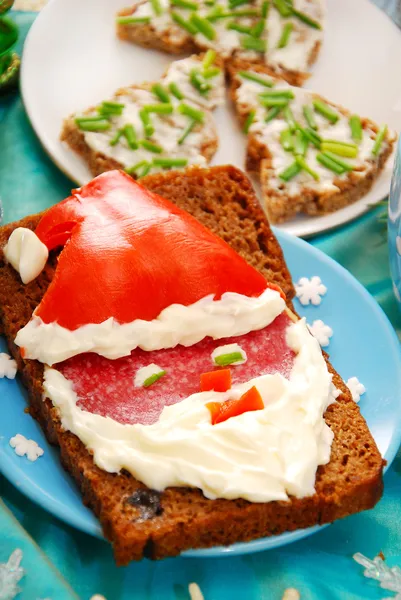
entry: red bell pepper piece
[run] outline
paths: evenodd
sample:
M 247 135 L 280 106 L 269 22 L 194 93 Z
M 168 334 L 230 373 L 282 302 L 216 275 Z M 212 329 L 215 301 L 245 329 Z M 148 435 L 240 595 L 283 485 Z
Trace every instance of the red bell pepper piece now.
M 200 391 L 203 392 L 213 390 L 219 392 L 224 392 L 231 388 L 231 373 L 230 369 L 221 369 L 201 374 L 200 379 Z
M 261 410 L 264 408 L 264 404 L 261 395 L 254 385 L 237 400 L 228 400 L 222 403 L 212 402 L 206 404 L 211 413 L 211 419 L 213 425 L 220 423 L 228 419 L 242 414 L 249 411 Z

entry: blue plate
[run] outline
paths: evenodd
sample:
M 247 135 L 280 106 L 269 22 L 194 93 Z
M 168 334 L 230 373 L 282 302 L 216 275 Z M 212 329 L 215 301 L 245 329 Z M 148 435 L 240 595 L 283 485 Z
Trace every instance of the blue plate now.
M 328 349 L 333 364 L 345 380 L 356 375 L 368 390 L 360 402 L 361 409 L 382 454 L 387 461 L 387 468 L 391 463 L 401 442 L 401 366 L 399 342 L 392 327 L 384 313 L 364 288 L 344 269 L 321 252 L 301 240 L 276 231 L 294 280 L 319 275 L 329 290 L 319 306 L 302 307 L 296 300 L 296 308 L 310 323 L 319 318 L 333 328 L 334 333 Z M 24 494 L 60 519 L 82 531 L 98 537 L 102 537 L 99 523 L 91 511 L 83 506 L 80 495 L 73 481 L 60 465 L 57 450 L 49 446 L 38 424 L 24 412 L 27 402 L 26 392 L 19 381 L 0 380 L 0 396 L 2 404 L 2 413 L 8 416 L 0 421 L 0 462 L 4 475 Z M 285 545 L 315 533 L 323 527 L 314 527 L 306 529 L 227 547 L 188 551 L 185 556 L 206 557 L 252 553 Z M 34 463 L 17 456 L 9 445 L 9 438 L 19 433 L 38 442 L 45 450 L 44 455 Z

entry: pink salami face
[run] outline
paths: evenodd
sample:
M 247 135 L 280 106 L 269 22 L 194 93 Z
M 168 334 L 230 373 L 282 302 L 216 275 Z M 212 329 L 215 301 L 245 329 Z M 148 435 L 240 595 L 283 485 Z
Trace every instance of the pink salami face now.
M 237 342 L 246 353 L 248 358 L 246 363 L 231 368 L 233 384 L 244 382 L 264 374 L 279 373 L 288 378 L 294 361 L 294 352 L 287 346 L 285 333 L 290 321 L 286 314 L 281 314 L 268 327 L 239 337 L 216 340 L 208 338 L 190 347 L 178 346 L 174 348 L 149 352 L 138 349 L 131 352 L 130 356 L 115 360 L 110 360 L 93 353 L 78 355 L 56 366 L 61 373 L 72 382 L 79 399 L 79 406 L 84 410 L 112 418 L 120 423 L 129 424 L 139 423 L 149 425 L 157 421 L 164 407 L 174 404 L 199 391 L 200 374 L 213 370 L 211 354 L 216 347 Z M 137 370 L 153 362 L 168 372 L 165 376 L 148 388 L 138 388 L 133 384 Z

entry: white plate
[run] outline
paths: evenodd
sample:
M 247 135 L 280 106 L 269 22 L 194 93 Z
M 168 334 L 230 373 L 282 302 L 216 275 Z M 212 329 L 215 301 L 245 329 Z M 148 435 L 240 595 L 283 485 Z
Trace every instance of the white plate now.
M 62 120 L 72 112 L 86 108 L 106 98 L 119 87 L 160 77 L 173 58 L 163 53 L 143 49 L 117 40 L 114 27 L 114 16 L 118 9 L 130 4 L 130 0 L 51 0 L 35 21 L 26 40 L 22 61 L 21 86 L 24 103 L 31 122 L 42 144 L 59 168 L 80 185 L 91 179 L 91 175 L 82 160 L 60 142 L 59 137 Z M 367 0 L 327 0 L 328 8 L 326 36 L 320 57 L 306 86 L 360 114 L 389 125 L 394 130 L 401 131 L 401 80 L 394 66 L 401 55 L 401 35 L 397 28 L 385 14 Z M 392 165 L 389 163 L 370 193 L 353 205 L 324 217 L 298 217 L 280 227 L 293 235 L 308 236 L 333 228 L 354 218 L 364 212 L 368 206 L 386 197 L 389 191 Z M 217 109 L 215 116 L 219 131 L 220 145 L 212 164 L 232 164 L 244 168 L 245 139 L 237 124 L 231 107 Z

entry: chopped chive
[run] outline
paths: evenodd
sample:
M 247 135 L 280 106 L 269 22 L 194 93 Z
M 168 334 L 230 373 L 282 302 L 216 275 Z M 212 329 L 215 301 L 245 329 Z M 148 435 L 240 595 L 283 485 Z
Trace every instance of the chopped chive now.
M 313 111 L 311 107 L 307 105 L 303 105 L 303 114 L 308 125 L 311 129 L 315 130 L 319 129 L 318 128 L 316 121 L 314 117 Z
M 224 8 L 220 5 L 216 5 L 210 12 L 205 15 L 205 17 L 208 21 L 213 22 L 223 17 L 220 16 L 224 14 L 225 14 Z
M 308 145 L 308 140 L 300 130 L 296 130 L 295 134 L 294 135 L 294 142 L 293 146 L 294 154 L 298 155 L 305 156 L 307 151 Z
M 353 165 L 349 164 L 350 163 L 344 161 L 341 159 L 336 155 L 330 152 L 323 152 L 322 154 L 326 156 L 328 158 L 333 162 L 334 162 L 338 165 L 345 171 L 350 171 L 354 169 Z
M 261 101 L 260 101 L 262 105 L 270 108 L 271 107 L 278 107 L 283 108 L 287 106 L 289 101 L 289 99 L 285 97 L 270 97 L 272 98 L 261 99 Z
M 322 30 L 322 25 L 318 22 L 314 20 L 304 13 L 293 8 L 292 11 L 292 15 L 296 17 L 303 22 L 316 29 Z
M 162 102 L 166 103 L 170 102 L 169 94 L 166 90 L 160 83 L 155 83 L 151 88 L 152 93 L 159 98 Z
M 190 82 L 193 87 L 198 90 L 198 91 L 201 95 L 205 95 L 210 90 L 212 86 L 208 83 L 205 80 L 199 70 L 193 69 L 190 74 Z
M 146 138 L 147 137 L 151 137 L 152 136 L 154 132 L 154 128 L 151 121 L 149 113 L 145 110 L 143 109 L 139 111 L 139 116 L 143 124 L 144 129 Z
M 204 70 L 203 73 L 203 75 L 205 79 L 209 79 L 213 78 L 221 73 L 221 69 L 220 69 L 216 67 L 209 67 L 209 68 Z
M 357 115 L 352 115 L 349 120 L 349 124 L 350 126 L 352 139 L 357 143 L 361 142 L 363 137 L 363 132 L 361 120 L 359 116 Z
M 138 146 L 136 135 L 134 128 L 132 124 L 126 124 L 123 130 L 123 134 L 126 139 L 128 145 L 130 149 L 135 150 L 139 147 Z
M 145 165 L 142 171 L 138 176 L 138 178 L 142 178 L 146 176 L 150 171 L 152 167 L 151 163 L 147 163 L 149 164 Z
M 293 114 L 291 109 L 288 105 L 284 110 L 284 117 L 288 124 L 291 131 L 294 132 L 296 128 L 296 122 Z
M 149 164 L 148 161 L 144 160 L 143 160 L 130 167 L 126 168 L 125 167 L 125 172 L 130 175 L 137 174 L 137 171 L 143 167 L 144 167 Z
M 196 125 L 197 123 L 197 121 L 196 120 L 192 120 L 186 128 L 181 136 L 178 140 L 178 145 L 182 145 L 188 136 L 192 131 Z
M 204 0 L 205 5 L 208 6 L 214 6 L 216 0 Z
M 150 386 L 157 381 L 166 374 L 166 371 L 164 370 L 161 371 L 152 375 L 145 380 L 143 384 L 143 387 L 148 387 Z
M 120 110 L 124 109 L 125 105 L 126 104 L 110 101 L 104 101 L 101 106 L 109 110 L 116 110 L 120 111 Z
M 249 4 L 250 0 L 229 0 L 229 7 L 230 9 L 234 9 L 245 4 Z
M 293 137 L 291 132 L 290 129 L 285 129 L 281 131 L 280 136 L 280 142 L 285 151 L 292 151 L 293 149 Z
M 214 360 L 215 364 L 219 365 L 220 366 L 227 366 L 241 361 L 245 359 L 241 352 L 233 352 L 231 353 L 224 354 L 217 356 L 215 356 Z
M 82 119 L 78 118 L 74 121 L 82 131 L 95 132 L 105 131 L 109 129 L 111 125 L 106 119 L 99 118 L 95 119 Z
M 195 27 L 197 31 L 209 40 L 212 41 L 216 38 L 216 32 L 214 28 L 208 20 L 200 16 L 196 13 L 192 13 L 190 20 L 191 24 Z
M 197 10 L 198 8 L 198 4 L 194 2 L 191 2 L 187 0 L 170 0 L 170 4 L 177 7 L 184 9 L 193 10 Z
M 171 12 L 171 17 L 176 24 L 187 31 L 189 34 L 194 35 L 197 33 L 197 29 L 190 21 L 186 21 L 182 16 L 175 12 Z
M 279 173 L 279 178 L 286 182 L 287 182 L 298 174 L 301 170 L 301 168 L 299 164 L 295 161 L 280 174 Z
M 328 157 L 326 153 L 318 153 L 316 156 L 316 160 L 325 167 L 330 170 L 339 175 L 343 174 L 345 172 L 344 168 L 334 161 L 329 157 Z
M 283 98 L 289 100 L 294 98 L 294 94 L 291 90 L 279 89 L 273 89 L 275 90 L 271 90 L 264 92 L 259 93 L 259 98 L 264 99 L 262 100 L 269 99 L 276 97 Z
M 301 131 L 308 141 L 312 143 L 316 148 L 320 149 L 322 140 L 321 139 L 319 135 L 313 130 L 309 128 L 302 128 L 297 122 L 296 126 L 299 131 Z
M 328 104 L 321 100 L 317 99 L 313 100 L 314 110 L 319 113 L 332 123 L 334 124 L 339 120 L 339 116 Z
M 221 19 L 230 18 L 253 17 L 260 16 L 256 10 L 247 10 L 233 11 L 225 12 L 220 5 L 208 14 L 204 17 L 209 21 L 213 22 Z M 219 8 L 221 10 L 216 10 Z
M 278 48 L 283 48 L 287 46 L 289 41 L 290 36 L 293 29 L 293 25 L 292 22 L 286 22 L 283 28 L 280 39 L 278 43 Z
M 163 102 L 159 104 L 149 105 L 145 105 L 143 106 L 143 110 L 149 113 L 168 114 L 172 114 L 173 112 L 173 108 L 172 104 Z
M 269 9 L 269 1 L 267 0 L 265 0 L 262 5 L 261 10 L 261 14 L 262 18 L 266 19 L 268 15 Z
M 164 168 L 177 167 L 185 167 L 188 163 L 188 159 L 184 158 L 154 158 L 153 161 L 153 166 L 159 166 Z
M 258 12 L 255 10 L 241 10 L 239 11 L 232 11 L 228 13 L 226 13 L 226 16 L 237 18 L 242 17 L 254 17 L 258 16 Z
M 123 128 L 120 129 L 119 128 L 109 143 L 110 146 L 114 146 L 118 143 L 120 139 L 123 134 Z
M 209 49 L 206 53 L 204 57 L 202 63 L 204 71 L 210 68 L 214 62 L 216 58 L 216 52 L 213 50 Z
M 328 151 L 343 157 L 356 158 L 358 153 L 358 148 L 356 145 L 343 143 L 335 141 L 327 140 L 329 141 L 323 140 L 321 145 L 321 149 L 323 152 Z
M 250 71 L 239 71 L 238 74 L 241 78 L 250 80 L 251 81 L 258 83 L 263 86 L 268 87 L 270 88 L 274 86 L 274 83 L 270 80 L 264 78 Z
M 319 181 L 319 176 L 308 164 L 303 157 L 298 155 L 295 159 L 297 163 L 301 168 L 303 170 L 310 174 L 313 178 L 314 180 Z
M 146 140 L 141 140 L 139 143 L 144 149 L 149 151 L 150 152 L 159 154 L 163 152 L 163 148 L 160 146 L 156 144 L 145 139 Z
M 267 113 L 265 120 L 266 123 L 269 122 L 278 116 L 281 111 L 281 107 L 277 106 L 276 107 L 272 107 Z
M 117 17 L 116 22 L 119 24 L 146 24 L 150 23 L 151 19 L 151 17 L 143 17 L 123 16 L 119 16 L 121 17 Z
M 249 36 L 250 37 L 243 37 L 241 40 L 241 47 L 244 49 L 258 52 L 263 53 L 266 51 L 266 41 L 262 39 Z
M 180 100 L 184 99 L 185 96 L 184 95 L 175 82 L 171 82 L 169 85 L 169 90 L 173 96 Z
M 190 105 L 183 103 L 181 103 L 178 107 L 178 112 L 189 117 L 198 122 L 202 123 L 204 119 L 204 112 Z
M 275 7 L 282 17 L 288 17 L 292 14 L 292 9 L 289 5 L 286 0 L 273 0 L 273 3 Z
M 251 110 L 247 117 L 246 118 L 243 129 L 244 133 L 246 133 L 246 135 L 249 131 L 249 129 L 253 122 L 255 118 L 256 112 L 255 110 Z
M 260 38 L 264 30 L 265 26 L 265 21 L 262 19 L 261 18 L 251 29 L 251 35 L 256 38 Z
M 226 25 L 226 29 L 229 30 L 237 31 L 237 32 L 249 35 L 251 35 L 251 32 L 252 28 L 248 26 L 242 25 L 233 21 L 234 22 L 231 22 Z
M 163 12 L 163 8 L 161 4 L 160 5 L 160 0 L 150 0 L 153 11 L 154 12 L 156 16 L 160 16 Z
M 376 136 L 374 145 L 372 151 L 373 156 L 377 156 L 380 152 L 381 147 L 385 137 L 387 133 L 388 127 L 387 125 L 383 125 L 379 130 Z
M 78 124 L 83 121 L 86 122 L 97 122 L 105 120 L 101 116 L 95 115 L 97 116 L 87 116 L 83 115 L 85 116 L 77 117 L 75 119 L 75 123 Z

